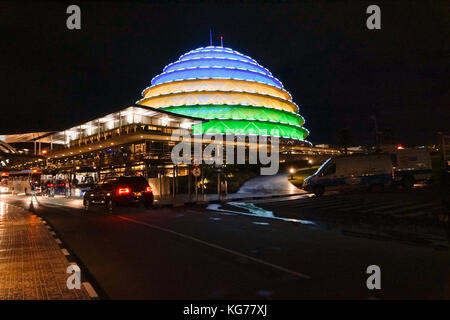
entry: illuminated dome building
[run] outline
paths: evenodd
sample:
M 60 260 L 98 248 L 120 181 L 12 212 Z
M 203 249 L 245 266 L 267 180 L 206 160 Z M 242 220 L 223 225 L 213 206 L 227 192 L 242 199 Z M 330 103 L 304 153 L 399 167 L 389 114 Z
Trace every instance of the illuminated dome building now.
M 220 133 L 269 135 L 304 141 L 308 134 L 307 129 L 303 128 L 304 118 L 298 114 L 299 108 L 292 100 L 291 96 L 284 88 L 281 82 L 272 75 L 270 71 L 260 65 L 253 59 L 234 50 L 220 46 L 209 46 L 193 50 L 181 56 L 179 60 L 166 66 L 162 73 L 153 78 L 150 86 L 142 92 L 143 99 L 139 100 L 138 104 L 155 108 L 160 108 L 174 113 L 209 120 L 204 123 L 193 127 L 194 133 Z

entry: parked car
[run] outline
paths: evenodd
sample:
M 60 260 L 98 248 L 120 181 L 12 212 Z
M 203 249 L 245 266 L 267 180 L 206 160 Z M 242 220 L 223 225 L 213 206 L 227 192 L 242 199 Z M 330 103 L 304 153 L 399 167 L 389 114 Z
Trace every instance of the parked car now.
M 342 190 L 346 190 L 362 188 L 366 188 L 372 191 L 378 191 L 391 184 L 393 173 L 391 160 L 388 154 L 374 154 L 372 155 L 356 155 L 331 158 L 324 162 L 320 168 L 312 176 L 305 178 L 302 188 L 319 196 L 321 196 L 325 191 Z
M 72 195 L 76 197 L 83 197 L 85 193 L 93 188 L 94 184 L 92 183 L 87 183 L 83 184 L 78 184 L 73 188 Z
M 394 182 L 401 185 L 406 188 L 412 188 L 415 182 L 424 181 L 430 181 L 432 177 L 432 166 L 430 154 L 427 150 L 413 149 L 398 149 L 390 154 L 394 171 Z
M 59 195 L 65 195 L 66 191 L 66 181 L 61 179 L 57 179 L 53 184 L 54 192 L 54 194 Z
M 101 181 L 90 190 L 85 192 L 83 199 L 83 203 L 86 210 L 89 210 L 91 206 L 103 206 L 108 212 L 112 212 L 116 206 L 125 206 L 135 204 L 143 204 L 146 208 L 150 208 L 153 203 L 153 192 L 146 179 L 140 175 L 135 177 L 123 177 L 111 178 Z

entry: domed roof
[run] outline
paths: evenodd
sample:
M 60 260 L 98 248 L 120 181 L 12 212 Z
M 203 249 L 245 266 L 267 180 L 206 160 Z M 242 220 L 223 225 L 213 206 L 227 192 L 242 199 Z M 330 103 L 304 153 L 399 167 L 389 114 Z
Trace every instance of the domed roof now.
M 163 72 L 152 79 L 151 86 L 143 90 L 141 99 L 136 103 L 154 108 L 160 108 L 173 113 L 201 118 L 208 120 L 200 126 L 193 127 L 194 132 L 209 133 L 226 133 L 268 135 L 304 141 L 309 132 L 302 126 L 305 122 L 304 118 L 298 114 L 299 108 L 292 100 L 292 96 L 285 90 L 281 82 L 255 60 L 232 49 L 219 46 L 209 46 L 193 50 L 183 55 L 176 61 L 163 68 Z
M 259 64 L 253 59 L 229 48 L 212 46 L 200 48 L 191 51 L 181 56 L 179 60 L 166 66 L 163 70 L 163 72 L 152 79 L 151 84 L 156 85 L 172 81 L 192 79 L 227 79 L 246 80 L 260 82 L 281 88 L 282 90 L 283 86 L 279 80 L 272 76 L 271 72 Z

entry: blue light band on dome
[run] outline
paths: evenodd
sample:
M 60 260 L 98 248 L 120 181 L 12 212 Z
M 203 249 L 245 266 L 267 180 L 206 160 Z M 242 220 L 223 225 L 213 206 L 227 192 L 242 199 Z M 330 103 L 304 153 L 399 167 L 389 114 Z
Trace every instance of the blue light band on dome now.
M 231 67 L 249 70 L 252 71 L 264 73 L 268 76 L 272 76 L 272 74 L 265 68 L 257 64 L 247 61 L 236 59 L 213 57 L 207 57 L 203 58 L 195 58 L 187 60 L 180 60 L 170 64 L 166 66 L 162 71 L 165 72 L 183 69 L 194 67 Z
M 271 76 L 258 72 L 230 67 L 202 67 L 194 68 L 196 67 L 165 72 L 161 73 L 152 79 L 151 84 L 154 85 L 170 81 L 186 79 L 212 78 L 225 79 L 230 79 L 253 80 L 273 85 L 279 88 L 283 88 L 282 83 L 277 79 Z
M 179 60 L 185 60 L 197 57 L 214 56 L 219 57 L 240 58 L 257 64 L 257 61 L 248 56 L 242 54 L 234 50 L 228 48 L 220 47 L 210 46 L 196 49 L 189 52 L 181 56 L 180 56 Z

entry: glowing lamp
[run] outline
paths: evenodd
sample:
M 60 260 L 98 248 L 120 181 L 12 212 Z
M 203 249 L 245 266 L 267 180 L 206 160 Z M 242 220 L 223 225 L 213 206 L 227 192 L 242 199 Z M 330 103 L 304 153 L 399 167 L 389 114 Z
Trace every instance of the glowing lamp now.
M 295 173 L 295 169 L 294 168 L 290 168 L 289 171 L 291 176 L 290 177 L 291 181 L 292 180 L 294 179 L 293 174 Z

